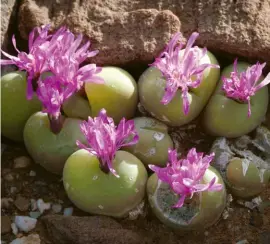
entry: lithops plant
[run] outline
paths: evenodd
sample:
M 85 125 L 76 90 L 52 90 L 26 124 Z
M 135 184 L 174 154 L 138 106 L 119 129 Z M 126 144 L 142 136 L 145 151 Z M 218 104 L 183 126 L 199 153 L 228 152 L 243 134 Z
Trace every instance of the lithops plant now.
M 26 90 L 27 84 L 26 77 L 26 73 L 22 71 L 18 71 L 16 72 L 11 72 L 1 77 L 1 134 L 6 137 L 12 140 L 17 141 L 23 141 L 23 130 L 26 122 L 31 115 L 36 112 L 41 110 L 42 106 L 40 101 L 37 98 L 35 94 L 31 100 L 27 100 L 26 95 Z
M 148 117 L 138 117 L 134 119 L 135 127 L 137 132 L 139 136 L 139 141 L 134 145 L 129 146 L 121 149 L 128 151 L 137 157 L 146 165 L 150 164 L 162 166 L 165 166 L 168 159 L 168 149 L 173 147 L 173 143 L 171 138 L 168 132 L 168 126 L 159 121 L 155 119 Z
M 138 92 L 137 85 L 133 77 L 126 71 L 120 68 L 116 67 L 109 66 L 107 67 L 103 67 L 101 72 L 97 75 L 105 81 L 101 84 L 89 83 L 91 82 L 85 84 L 85 91 L 88 98 L 92 113 L 92 116 L 97 116 L 102 108 L 106 109 L 108 115 L 112 117 L 117 124 L 124 117 L 127 119 L 133 118 L 137 107 L 138 99 Z
M 95 76 L 101 70 L 94 65 L 90 64 L 79 68 L 80 64 L 88 57 L 92 56 L 97 52 L 86 51 L 89 46 L 89 42 L 79 48 L 82 38 L 81 34 L 76 39 L 73 34 L 65 28 L 61 28 L 61 31 L 57 31 L 54 35 L 51 40 L 56 40 L 50 44 L 56 47 L 49 57 L 49 65 L 52 75 L 39 79 L 38 86 L 36 91 L 38 98 L 43 103 L 43 112 L 39 112 L 32 115 L 26 123 L 24 130 L 24 143 L 29 153 L 35 161 L 52 173 L 61 174 L 66 160 L 70 155 L 78 149 L 76 142 L 77 139 L 84 141 L 84 137 L 80 129 L 80 124 L 81 120 L 67 117 L 62 114 L 62 104 L 83 87 L 85 81 L 91 80 L 93 82 L 101 82 L 100 78 Z
M 213 161 L 213 165 L 220 173 L 234 195 L 241 198 L 248 198 L 257 196 L 263 191 L 269 182 L 270 176 L 270 131 L 265 127 L 260 126 L 256 130 L 254 139 L 245 135 L 234 140 L 230 140 L 223 137 L 216 139 L 212 146 L 211 152 L 214 152 L 216 156 Z
M 143 200 L 145 193 L 145 186 L 148 178 L 146 169 L 141 161 L 129 152 L 119 150 L 121 147 L 135 144 L 138 140 L 138 136 L 135 130 L 134 122 L 131 120 L 127 121 L 124 117 L 116 128 L 112 118 L 107 116 L 106 110 L 102 109 L 97 117 L 93 118 L 89 117 L 89 120 L 81 123 L 81 129 L 85 136 L 88 144 L 84 144 L 78 141 L 78 146 L 83 149 L 77 151 L 70 156 L 66 162 L 63 172 L 63 181 L 66 192 L 70 200 L 79 208 L 87 212 L 94 214 L 106 215 L 120 218 L 125 216 Z
M 47 56 L 51 49 L 50 42 L 50 36 L 48 35 L 49 25 L 36 28 L 30 33 L 28 43 L 29 53 L 22 52 L 17 49 L 15 37 L 12 37 L 12 42 L 18 54 L 17 56 L 13 56 L 3 51 L 1 51 L 3 55 L 9 58 L 9 60 L 0 60 L 0 65 L 8 65 L 12 64 L 17 66 L 22 71 L 16 72 L 12 72 L 7 74 L 1 78 L 1 90 L 2 118 L 2 134 L 10 139 L 17 141 L 23 141 L 23 128 L 28 118 L 35 112 L 39 111 L 41 108 L 41 104 L 38 100 L 34 92 L 36 89 L 39 78 L 42 73 L 48 71 L 48 67 Z
M 140 103 L 154 117 L 171 126 L 181 126 L 188 123 L 197 117 L 203 109 L 214 90 L 220 74 L 218 62 L 214 56 L 206 48 L 202 49 L 196 46 L 192 47 L 199 34 L 194 32 L 190 37 L 184 50 L 182 44 L 177 44 L 181 34 L 177 33 L 168 44 L 166 48 L 155 61 L 141 76 L 138 83 Z
M 213 153 L 209 155 L 203 156 L 203 153 L 197 153 L 194 147 L 188 153 L 186 158 L 181 159 L 177 159 L 177 154 L 176 150 L 169 150 L 169 160 L 166 168 L 162 168 L 152 165 L 150 167 L 155 173 L 149 179 L 147 185 L 147 192 L 149 201 L 151 208 L 160 221 L 178 232 L 194 230 L 201 231 L 215 223 L 221 215 L 226 205 L 226 190 L 221 176 L 214 168 L 209 165 L 214 157 Z
M 266 64 L 257 64 L 250 66 L 249 64 L 241 62 L 237 63 L 236 59 L 234 64 L 229 66 L 224 69 L 221 75 L 222 77 L 214 93 L 206 107 L 203 117 L 203 123 L 208 133 L 218 136 L 223 136 L 229 138 L 233 138 L 241 136 L 250 132 L 264 121 L 269 103 L 267 83 L 268 85 L 270 81 L 270 74 L 268 74 L 266 78 L 263 78 L 262 71 Z

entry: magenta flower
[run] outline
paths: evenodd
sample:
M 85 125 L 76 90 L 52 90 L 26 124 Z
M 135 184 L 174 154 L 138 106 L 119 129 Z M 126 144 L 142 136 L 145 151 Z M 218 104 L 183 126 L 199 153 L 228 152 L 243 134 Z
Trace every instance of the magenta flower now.
M 50 69 L 59 80 L 65 85 L 74 84 L 72 85 L 76 87 L 76 91 L 79 91 L 83 86 L 85 82 L 92 82 L 100 84 L 104 84 L 104 80 L 96 75 L 100 72 L 101 72 L 102 68 L 98 67 L 94 64 L 89 64 L 79 68 L 79 63 L 73 60 L 74 57 L 70 56 L 59 56 L 61 57 L 56 57 L 51 59 L 50 62 Z
M 254 96 L 257 91 L 270 83 L 270 72 L 263 81 L 259 82 L 261 77 L 263 68 L 265 67 L 266 63 L 260 64 L 258 61 L 254 66 L 248 67 L 246 71 L 239 73 L 237 69 L 237 59 L 235 59 L 234 64 L 234 68 L 230 75 L 230 78 L 222 77 L 223 85 L 222 89 L 224 90 L 227 97 L 237 100 L 241 102 L 248 103 L 248 117 L 252 116 L 251 115 L 251 111 L 250 100 L 252 96 Z
M 72 96 L 76 89 L 71 82 L 69 85 L 63 86 L 58 77 L 54 76 L 49 76 L 43 80 L 39 79 L 38 87 L 36 92 L 39 100 L 42 102 L 43 106 L 43 111 L 47 113 L 56 120 L 60 117 L 61 113 L 61 107 L 64 102 L 65 101 L 71 96 Z
M 18 57 L 12 56 L 2 51 L 2 53 L 11 60 L 1 60 L 1 65 L 14 64 L 21 70 L 26 70 L 28 74 L 27 81 L 27 99 L 31 99 L 40 79 L 40 75 L 44 72 L 49 71 L 53 72 L 57 79 L 62 82 L 62 84 L 72 83 L 79 90 L 83 85 L 85 81 L 89 81 L 99 83 L 103 83 L 102 79 L 95 75 L 102 70 L 94 64 L 89 64 L 79 68 L 80 64 L 86 60 L 86 58 L 92 57 L 98 54 L 98 51 L 89 51 L 90 43 L 89 41 L 82 45 L 81 44 L 83 40 L 83 36 L 80 33 L 77 37 L 65 27 L 61 27 L 52 35 L 48 35 L 49 25 L 47 25 L 40 28 L 36 28 L 29 34 L 29 54 L 19 51 L 16 47 L 16 43 L 14 35 L 12 39 L 14 46 L 18 53 Z
M 194 193 L 198 192 L 207 191 L 219 191 L 223 188 L 222 184 L 215 184 L 216 180 L 215 176 L 208 184 L 202 184 L 201 181 L 206 171 L 214 157 L 214 153 L 207 155 L 203 157 L 203 153 L 197 153 L 195 148 L 192 148 L 188 153 L 185 159 L 177 160 L 177 151 L 169 149 L 169 162 L 165 168 L 161 168 L 157 166 L 153 165 L 149 165 L 149 168 L 155 172 L 160 180 L 170 185 L 171 188 L 175 193 L 180 195 L 180 200 L 172 207 L 178 208 L 182 207 L 185 199 L 188 195 L 191 199 Z
M 0 60 L 0 65 L 6 65 L 13 64 L 17 66 L 21 70 L 26 70 L 28 74 L 27 81 L 27 99 L 31 99 L 33 95 L 33 87 L 32 82 L 35 81 L 35 84 L 39 80 L 40 74 L 48 70 L 48 64 L 47 60 L 50 53 L 50 48 L 51 48 L 49 39 L 52 37 L 48 33 L 50 26 L 46 25 L 47 26 L 37 27 L 30 33 L 28 42 L 29 52 L 28 54 L 24 52 L 19 51 L 16 46 L 16 40 L 13 34 L 12 41 L 15 49 L 18 53 L 17 57 L 10 55 L 2 50 L 0 51 L 11 60 Z
M 95 155 L 99 158 L 100 162 L 100 167 L 104 172 L 108 173 L 109 171 L 117 177 L 119 177 L 116 172 L 113 168 L 113 161 L 115 157 L 116 151 L 125 146 L 133 145 L 137 143 L 139 138 L 137 133 L 135 129 L 134 121 L 132 120 L 126 121 L 125 118 L 122 119 L 117 127 L 116 127 L 112 118 L 107 116 L 105 108 L 100 111 L 100 112 L 98 117 L 93 118 L 89 117 L 88 120 L 81 123 L 81 130 L 85 136 L 89 145 L 87 146 L 78 141 L 77 140 L 77 144 L 80 148 L 88 150 L 91 154 Z
M 188 99 L 188 95 L 189 87 L 193 88 L 197 88 L 201 84 L 204 70 L 208 68 L 219 68 L 219 65 L 209 64 L 200 64 L 201 59 L 206 55 L 208 49 L 204 48 L 203 50 L 196 46 L 192 48 L 192 46 L 199 34 L 199 33 L 194 32 L 190 37 L 184 50 L 182 52 L 181 50 L 183 46 L 182 44 L 178 45 L 177 43 L 180 37 L 180 33 L 176 33 L 174 37 L 170 41 L 165 49 L 155 60 L 156 61 L 150 65 L 157 68 L 161 71 L 163 75 L 166 80 L 166 86 L 164 95 L 161 102 L 165 105 L 171 102 L 176 93 L 179 88 L 182 92 L 183 105 L 184 113 L 187 114 L 189 110 L 190 103 Z

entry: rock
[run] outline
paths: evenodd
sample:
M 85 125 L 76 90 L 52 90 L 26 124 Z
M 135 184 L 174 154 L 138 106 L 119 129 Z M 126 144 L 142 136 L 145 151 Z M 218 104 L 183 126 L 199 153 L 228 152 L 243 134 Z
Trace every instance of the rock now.
M 46 227 L 48 231 L 48 235 L 54 243 L 63 244 L 74 243 L 78 244 L 93 243 L 127 244 L 144 244 L 148 243 L 147 237 L 143 237 L 131 230 L 125 229 L 117 222 L 109 217 L 103 216 L 79 217 L 71 216 L 67 217 L 59 215 L 49 215 L 42 218 L 42 220 Z
M 1 207 L 4 209 L 9 209 L 11 206 L 11 202 L 12 204 L 13 200 L 12 198 L 1 198 Z
M 4 176 L 4 180 L 9 181 L 10 182 L 14 180 L 14 178 L 12 174 L 10 173 L 9 173 Z
M 29 172 L 29 176 L 34 177 L 36 176 L 36 172 L 32 170 Z
M 19 15 L 19 29 L 23 38 L 27 39 L 30 31 L 36 26 L 42 24 L 51 23 L 53 28 L 57 28 L 65 23 L 73 32 L 80 33 L 84 33 L 91 41 L 93 49 L 99 49 L 100 53 L 95 57 L 90 60 L 100 65 L 116 65 L 120 66 L 124 64 L 139 60 L 143 62 L 152 62 L 153 56 L 157 55 L 164 49 L 164 45 L 170 38 L 172 34 L 180 30 L 180 20 L 169 10 L 161 11 L 151 8 L 145 9 L 145 1 L 137 1 L 141 6 L 136 7 L 127 0 L 117 1 L 97 1 L 93 0 L 87 1 L 71 1 L 61 2 L 54 0 L 44 2 L 41 0 L 25 0 L 20 8 Z
M 62 205 L 60 204 L 53 204 L 52 207 L 52 211 L 55 213 L 60 213 L 62 209 Z
M 30 205 L 30 204 L 29 200 L 19 195 L 18 195 L 14 203 L 18 210 L 19 209 L 21 211 L 27 211 Z
M 66 216 L 72 216 L 73 212 L 73 208 L 72 207 L 70 208 L 65 208 L 63 212 L 63 215 Z
M 28 232 L 34 229 L 36 225 L 37 221 L 38 220 L 27 216 L 15 216 L 15 220 L 14 221 L 19 230 L 27 233 Z
M 259 243 L 260 244 L 269 244 L 270 242 L 270 231 L 264 231 L 264 232 L 260 234 Z
M 49 210 L 51 207 L 51 203 L 45 203 L 42 199 L 38 199 L 37 202 L 37 207 L 40 213 L 42 214 L 45 210 Z
M 41 242 L 40 238 L 38 234 L 30 234 L 30 235 L 22 237 L 23 238 L 17 238 L 10 243 L 11 244 L 40 244 Z
M 10 232 L 11 230 L 11 221 L 9 217 L 10 216 L 1 216 L 1 234 L 5 234 Z
M 5 51 L 7 51 L 8 42 L 10 42 L 10 31 L 12 23 L 13 23 L 16 16 L 18 1 L 14 0 L 2 0 L 1 3 L 1 49 Z
M 19 231 L 15 223 L 12 223 L 11 225 L 12 233 L 15 235 L 17 235 Z
M 29 157 L 23 156 L 19 156 L 21 157 L 18 157 L 14 159 L 14 163 L 13 167 L 16 169 L 26 168 L 30 166 L 31 164 L 31 159 Z
M 198 31 L 200 35 L 197 44 L 205 45 L 210 49 L 221 52 L 226 52 L 236 56 L 243 56 L 257 60 L 270 61 L 270 38 L 268 34 L 270 30 L 270 11 L 269 0 L 240 0 L 236 1 L 228 0 L 206 0 L 189 1 L 183 0 L 139 0 L 130 2 L 129 0 L 109 0 L 99 1 L 95 0 L 83 1 L 63 1 L 52 0 L 44 2 L 43 0 L 25 0 L 20 7 L 19 16 L 19 30 L 23 38 L 27 40 L 29 32 L 35 27 L 42 24 L 51 23 L 54 29 L 65 23 L 72 31 L 83 33 L 91 39 L 94 48 L 100 50 L 99 54 L 90 60 L 103 65 L 123 65 L 133 61 L 152 62 L 154 57 L 163 49 L 170 36 L 181 29 L 183 34 L 186 38 L 194 31 Z

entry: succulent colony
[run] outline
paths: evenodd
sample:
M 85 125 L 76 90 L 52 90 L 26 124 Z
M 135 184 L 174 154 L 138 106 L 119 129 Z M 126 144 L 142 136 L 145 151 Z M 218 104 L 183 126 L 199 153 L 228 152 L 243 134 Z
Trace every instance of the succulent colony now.
M 206 49 L 193 45 L 199 34 L 195 32 L 190 37 L 185 47 L 178 43 L 180 33 L 176 34 L 170 41 L 165 49 L 142 75 L 137 83 L 129 73 L 118 67 L 98 67 L 94 64 L 84 64 L 86 60 L 98 54 L 98 51 L 89 51 L 90 42 L 83 42 L 83 35 L 76 36 L 66 28 L 62 27 L 52 34 L 49 25 L 34 29 L 29 36 L 29 53 L 17 50 L 14 36 L 12 40 L 18 55 L 13 56 L 1 51 L 10 60 L 1 60 L 1 65 L 15 64 L 20 70 L 9 73 L 1 77 L 2 99 L 2 134 L 9 139 L 23 142 L 34 161 L 53 173 L 63 175 L 64 187 L 69 198 L 77 207 L 89 213 L 106 215 L 116 217 L 124 217 L 147 196 L 152 211 L 163 223 L 178 231 L 199 230 L 215 223 L 224 209 L 226 200 L 225 182 L 234 195 L 240 197 L 252 197 L 258 195 L 270 181 L 270 131 L 265 127 L 259 127 L 265 117 L 269 103 L 267 86 L 270 82 L 270 74 L 263 78 L 262 71 L 266 64 L 251 65 L 235 60 L 234 64 L 224 69 L 220 75 L 220 67 L 215 56 Z M 179 157 L 170 135 L 170 126 L 183 126 L 201 115 L 205 130 L 218 137 L 207 156 L 191 147 L 186 156 Z M 139 99 L 143 107 L 154 117 L 134 117 Z M 256 128 L 256 136 L 246 135 Z M 148 168 L 155 172 L 148 178 Z

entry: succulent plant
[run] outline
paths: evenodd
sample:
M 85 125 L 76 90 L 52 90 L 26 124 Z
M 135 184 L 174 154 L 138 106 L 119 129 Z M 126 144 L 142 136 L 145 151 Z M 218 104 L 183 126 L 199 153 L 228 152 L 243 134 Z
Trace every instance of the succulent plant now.
M 233 138 L 241 136 L 250 132 L 256 128 L 264 120 L 269 102 L 267 85 L 270 81 L 270 74 L 263 80 L 262 71 L 265 65 L 265 63 L 261 65 L 258 63 L 252 66 L 246 63 L 242 62 L 237 63 L 236 59 L 234 64 L 227 67 L 223 70 L 221 75 L 222 77 L 214 93 L 206 107 L 203 117 L 203 125 L 210 134 L 218 136 L 224 136 L 228 138 Z
M 30 116 L 34 113 L 38 111 L 42 108 L 41 102 L 37 98 L 35 94 L 32 100 L 27 100 L 26 95 L 26 88 L 27 84 L 26 77 L 26 73 L 22 71 L 17 71 L 15 72 L 11 72 L 1 77 L 1 114 L 2 112 L 1 121 L 1 134 L 10 139 L 16 141 L 23 141 L 23 130 L 26 122 Z
M 102 108 L 106 109 L 108 115 L 112 117 L 116 123 L 119 123 L 122 118 L 124 117 L 128 119 L 133 118 L 137 107 L 138 99 L 138 94 L 137 85 L 135 81 L 131 75 L 126 71 L 120 68 L 108 66 L 109 67 L 103 67 L 101 72 L 97 75 L 104 80 L 104 84 L 85 83 L 85 91 L 87 95 L 90 105 L 92 113 L 92 116 L 97 116 L 99 112 Z
M 194 147 L 188 153 L 186 158 L 178 160 L 176 151 L 169 150 L 169 161 L 166 168 L 161 168 L 153 165 L 149 167 L 156 173 L 152 174 L 147 183 L 147 192 L 150 205 L 154 213 L 160 221 L 178 232 L 196 230 L 201 231 L 215 223 L 221 215 L 226 205 L 226 191 L 223 180 L 218 172 L 214 168 L 209 165 L 215 154 L 206 155 L 204 158 L 202 153 L 197 153 Z
M 260 194 L 266 187 L 270 179 L 270 131 L 265 127 L 260 126 L 256 129 L 255 138 L 251 138 L 250 136 L 244 136 L 240 137 L 235 140 L 230 140 L 223 137 L 218 138 L 213 144 L 211 151 L 215 153 L 215 158 L 213 161 L 213 165 L 220 173 L 233 194 L 237 197 L 246 198 L 254 197 Z
M 168 159 L 168 149 L 173 147 L 173 143 L 171 138 L 168 133 L 168 127 L 161 122 L 155 119 L 148 117 L 138 117 L 134 119 L 135 127 L 137 132 L 139 136 L 139 141 L 134 145 L 129 146 L 121 149 L 131 153 L 141 160 L 145 165 L 152 164 L 154 165 L 165 166 Z
M 205 49 L 202 49 L 196 46 L 192 47 L 199 34 L 194 32 L 189 39 L 185 49 L 182 49 L 182 44 L 176 45 L 181 33 L 177 33 L 171 40 L 166 48 L 155 61 L 141 76 L 138 83 L 140 102 L 145 109 L 154 117 L 171 126 L 181 126 L 188 123 L 197 117 L 203 109 L 215 88 L 220 72 L 218 63 L 214 55 Z
M 117 128 L 112 118 L 107 116 L 106 110 L 102 109 L 97 117 L 93 118 L 89 117 L 88 121 L 82 122 L 81 129 L 87 140 L 88 146 L 78 141 L 77 143 L 82 149 L 77 151 L 70 156 L 66 162 L 63 173 L 63 181 L 65 189 L 70 200 L 79 208 L 87 212 L 94 214 L 106 215 L 116 217 L 124 217 L 143 200 L 145 193 L 145 187 L 147 180 L 147 172 L 144 166 L 140 160 L 129 152 L 119 150 L 121 147 L 131 145 L 138 142 L 138 136 L 135 130 L 134 121 L 126 121 L 123 117 Z
M 63 103 L 63 111 L 67 117 L 76 118 L 81 118 L 79 119 L 87 120 L 88 117 L 91 116 L 91 108 L 90 108 L 88 100 L 83 97 L 78 93 L 76 93 L 73 95 Z
M 88 57 L 92 57 L 98 53 L 95 51 L 87 51 L 90 44 L 90 41 L 80 47 L 82 39 L 82 35 L 75 36 L 68 30 L 63 26 L 54 34 L 49 36 L 45 42 L 41 37 L 37 37 L 37 46 L 43 45 L 48 53 L 39 53 L 35 55 L 29 54 L 30 58 L 39 60 L 43 54 L 43 65 L 47 68 L 42 68 L 43 73 L 34 78 L 29 74 L 33 71 L 27 71 L 30 81 L 28 87 L 32 87 L 29 97 L 33 89 L 36 93 L 38 98 L 41 102 L 43 106 L 43 113 L 39 112 L 31 116 L 25 124 L 24 133 L 24 142 L 29 154 L 33 157 L 34 161 L 53 173 L 61 174 L 66 160 L 70 155 L 78 149 L 76 142 L 77 139 L 84 140 L 83 134 L 80 130 L 80 124 L 81 120 L 69 118 L 62 114 L 62 105 L 75 94 L 82 89 L 84 82 L 89 80 L 92 82 L 103 83 L 102 79 L 95 75 L 102 70 L 94 64 L 90 64 L 83 66 L 79 65 Z M 44 76 L 45 70 L 51 74 Z M 41 31 L 40 35 L 45 35 Z
M 79 149 L 76 144 L 76 140 L 79 139 L 85 141 L 84 137 L 80 129 L 80 124 L 82 120 L 77 119 L 73 118 L 64 118 L 61 126 L 61 130 L 58 134 L 54 134 L 51 130 L 51 124 L 47 113 L 37 112 L 30 117 L 27 122 L 24 129 L 24 142 L 28 152 L 31 156 L 35 162 L 39 164 L 49 171 L 56 174 L 62 174 L 63 168 L 65 163 L 67 159 L 71 154 Z

